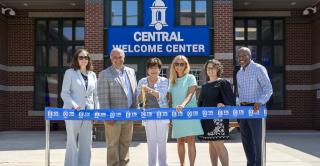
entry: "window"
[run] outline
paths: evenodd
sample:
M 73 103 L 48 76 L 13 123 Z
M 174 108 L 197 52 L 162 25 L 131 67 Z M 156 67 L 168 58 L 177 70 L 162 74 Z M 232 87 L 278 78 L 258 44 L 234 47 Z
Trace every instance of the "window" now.
M 170 64 L 166 64 L 162 66 L 161 70 L 159 75 L 162 77 L 168 78 L 169 80 L 169 71 L 170 73 L 169 68 Z
M 105 3 L 106 18 L 105 24 L 108 26 L 135 26 L 140 25 L 138 20 L 142 17 L 139 15 L 139 11 L 143 11 L 141 9 L 142 5 L 141 0 L 106 0 Z
M 176 21 L 178 25 L 191 26 L 192 26 L 199 25 L 197 26 L 206 25 L 212 25 L 210 17 L 212 16 L 212 1 L 210 0 L 178 0 L 176 4 L 177 8 L 177 16 Z
M 274 92 L 272 97 L 268 103 L 268 109 L 284 109 L 284 56 L 285 45 L 284 38 L 284 19 L 274 18 L 275 19 L 267 18 L 255 19 L 245 18 L 236 18 L 234 21 L 235 28 L 234 26 L 234 56 L 236 67 L 236 73 L 240 67 L 237 60 L 236 51 L 242 46 L 246 46 L 250 48 L 252 53 L 252 60 L 265 66 L 268 71 L 273 87 Z
M 76 49 L 84 47 L 84 19 L 73 19 L 40 19 L 36 20 L 35 32 L 36 36 L 35 47 L 35 56 L 36 54 L 35 63 L 35 110 L 44 110 L 44 107 L 48 106 L 53 107 L 58 107 L 62 106 L 62 102 L 60 98 L 60 94 L 62 83 L 63 76 L 64 72 L 71 64 L 73 54 Z
M 194 75 L 197 81 L 198 85 L 200 85 L 199 82 L 200 84 L 201 78 L 201 72 L 202 72 L 200 68 L 191 68 L 190 70 L 190 74 Z

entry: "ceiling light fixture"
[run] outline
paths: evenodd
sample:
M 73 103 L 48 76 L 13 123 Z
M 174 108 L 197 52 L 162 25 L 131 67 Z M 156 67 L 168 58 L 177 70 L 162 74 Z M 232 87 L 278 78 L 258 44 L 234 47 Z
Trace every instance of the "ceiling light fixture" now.
M 4 16 L 8 10 L 9 12 L 7 13 L 11 16 L 15 16 L 16 14 L 16 12 L 11 8 L 1 8 L 1 12 Z
M 302 14 L 306 16 L 310 14 L 310 10 L 311 11 L 313 15 L 314 14 L 317 12 L 317 7 L 315 6 L 313 7 L 309 7 L 304 10 Z
M 290 5 L 292 6 L 294 6 L 298 3 L 294 2 L 291 2 Z

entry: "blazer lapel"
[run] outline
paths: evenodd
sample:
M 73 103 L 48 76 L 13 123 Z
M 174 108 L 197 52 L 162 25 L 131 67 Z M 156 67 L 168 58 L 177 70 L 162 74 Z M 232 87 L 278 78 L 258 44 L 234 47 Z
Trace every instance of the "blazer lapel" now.
M 112 67 L 112 72 L 114 76 L 116 79 L 116 80 L 121 86 L 124 92 L 124 86 L 122 82 L 119 77 L 119 76 L 115 68 Z
M 95 83 L 93 81 L 93 75 L 91 71 L 89 71 L 88 74 L 88 85 L 86 89 L 86 93 L 88 94 L 91 89 L 90 87 L 95 85 L 91 85 L 91 83 Z
M 77 74 L 80 80 L 85 91 L 86 93 L 87 91 L 87 89 L 85 85 L 85 82 L 81 74 L 80 70 L 77 70 Z M 89 78 L 88 77 L 88 79 L 89 79 Z M 89 83 L 88 82 L 88 84 L 89 84 Z
M 133 84 L 133 80 L 134 82 L 133 78 L 134 79 L 130 72 L 129 73 L 129 69 L 128 71 L 126 67 L 125 66 L 125 71 L 129 79 L 131 87 L 131 91 L 133 95 L 133 88 L 134 90 Z

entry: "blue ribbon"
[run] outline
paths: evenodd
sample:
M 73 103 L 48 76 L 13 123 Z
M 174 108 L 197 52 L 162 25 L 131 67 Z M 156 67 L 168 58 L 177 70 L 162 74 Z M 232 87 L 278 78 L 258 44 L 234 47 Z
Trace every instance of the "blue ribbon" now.
M 79 111 L 72 109 L 55 108 L 47 107 L 45 109 L 45 120 L 153 120 L 176 119 L 245 119 L 262 118 L 266 118 L 267 114 L 266 106 L 259 107 L 261 108 L 255 113 L 252 106 L 227 106 L 225 107 L 205 107 L 185 108 L 180 112 L 176 112 L 176 108 L 161 108 L 139 109 L 106 109 L 84 110 Z

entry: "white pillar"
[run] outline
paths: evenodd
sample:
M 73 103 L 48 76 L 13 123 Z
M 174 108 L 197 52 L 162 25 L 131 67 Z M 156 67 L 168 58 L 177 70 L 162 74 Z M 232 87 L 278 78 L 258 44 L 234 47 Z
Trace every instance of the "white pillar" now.
M 151 9 L 152 13 L 152 20 L 151 24 L 154 25 L 156 22 L 156 11 L 153 9 Z

